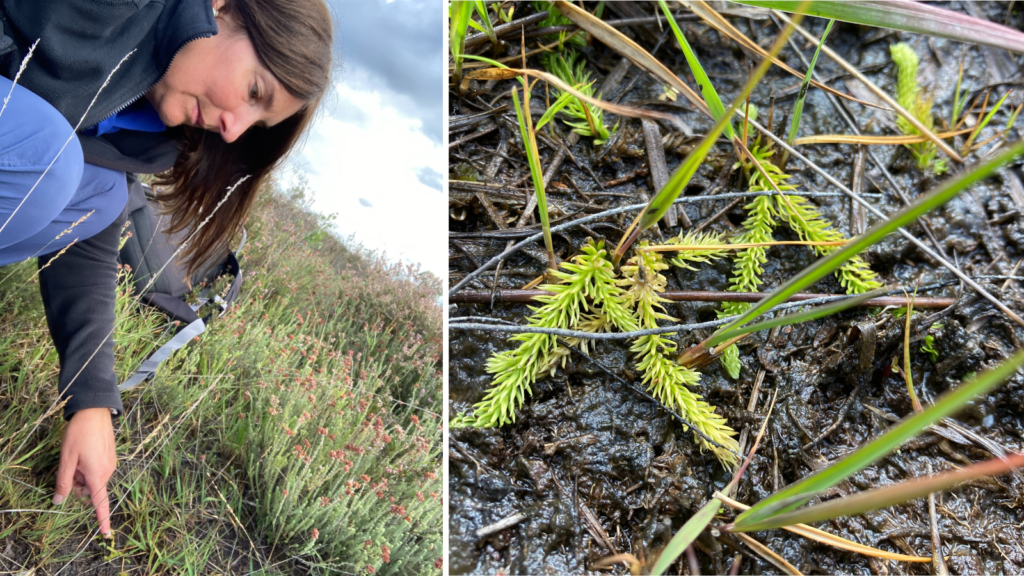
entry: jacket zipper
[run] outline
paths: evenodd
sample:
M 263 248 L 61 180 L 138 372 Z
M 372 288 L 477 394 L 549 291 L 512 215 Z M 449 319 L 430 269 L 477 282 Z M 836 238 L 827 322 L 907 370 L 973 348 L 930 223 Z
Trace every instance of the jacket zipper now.
M 158 83 L 163 79 L 178 53 L 188 44 L 201 38 L 208 38 L 212 36 L 209 32 L 191 37 L 180 45 L 174 53 L 167 66 L 158 79 L 147 87 L 146 89 L 117 108 L 109 114 L 94 124 L 84 129 L 85 131 L 93 129 L 100 123 L 114 116 L 133 104 L 142 97 Z

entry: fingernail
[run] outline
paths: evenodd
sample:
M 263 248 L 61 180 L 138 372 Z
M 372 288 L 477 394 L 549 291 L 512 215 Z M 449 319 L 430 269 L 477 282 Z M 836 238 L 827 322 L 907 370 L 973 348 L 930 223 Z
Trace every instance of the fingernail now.
M 53 505 L 60 505 L 64 501 L 65 497 L 61 495 L 57 494 L 56 493 L 53 497 L 52 501 Z
M 107 539 L 111 539 L 112 537 L 112 535 L 110 531 L 106 531 L 108 532 L 103 532 L 102 535 Z

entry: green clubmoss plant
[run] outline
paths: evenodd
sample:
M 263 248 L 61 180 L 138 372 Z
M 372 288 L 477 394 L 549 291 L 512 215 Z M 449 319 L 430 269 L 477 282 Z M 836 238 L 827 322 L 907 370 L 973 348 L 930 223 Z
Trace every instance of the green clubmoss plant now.
M 608 141 L 615 131 L 606 127 L 603 121 L 603 110 L 599 107 L 587 104 L 575 97 L 566 97 L 555 91 L 555 95 L 560 97 L 558 103 L 562 106 L 561 111 L 576 120 L 565 123 L 573 128 L 573 132 L 585 137 L 594 138 L 594 145 L 601 145 Z M 549 72 L 588 96 L 600 98 L 600 94 L 595 95 L 593 83 L 590 79 L 590 74 L 586 69 L 586 63 L 583 59 L 577 60 L 577 53 L 573 50 L 569 49 L 559 53 L 546 53 L 542 59 L 544 66 Z
M 724 418 L 715 413 L 715 408 L 689 389 L 699 383 L 701 373 L 676 363 L 673 359 L 677 348 L 676 344 L 664 336 L 655 334 L 639 337 L 631 347 L 631 351 L 637 354 L 638 368 L 643 374 L 642 380 L 652 395 L 665 405 L 679 413 L 709 438 L 733 451 L 725 450 L 708 442 L 695 434 L 695 439 L 701 448 L 710 450 L 725 466 L 733 466 L 736 462 L 735 452 L 739 451 L 738 443 L 734 437 L 736 433 L 727 424 Z M 677 320 L 664 312 L 662 303 L 667 301 L 659 295 L 666 288 L 666 278 L 660 273 L 669 267 L 660 253 L 642 251 L 645 243 L 641 243 L 639 252 L 621 268 L 625 278 L 618 283 L 628 287 L 626 299 L 635 310 L 634 318 L 641 329 L 656 328 L 658 320 Z
M 931 97 L 923 98 L 918 83 L 918 73 L 919 59 L 913 48 L 906 43 L 901 42 L 890 46 L 891 55 L 897 69 L 897 102 L 927 128 L 932 131 L 934 123 L 931 112 L 932 104 Z M 913 144 L 905 144 L 917 162 L 918 169 L 931 170 L 937 175 L 944 173 L 948 168 L 943 158 L 936 158 L 937 148 L 934 142 L 927 141 Z M 921 135 L 921 133 L 903 117 L 896 117 L 897 128 L 906 135 Z
M 846 236 L 834 228 L 805 197 L 786 194 L 771 196 L 758 196 L 746 207 L 748 214 L 743 224 L 744 231 L 735 239 L 735 243 L 760 243 L 771 242 L 773 232 L 780 222 L 785 222 L 803 241 L 830 242 L 846 240 Z M 763 265 L 767 262 L 766 247 L 753 247 L 738 251 L 735 259 L 734 274 L 728 289 L 735 292 L 757 292 L 762 284 Z M 768 176 L 768 180 L 759 170 L 749 170 L 749 190 L 753 192 L 773 191 L 776 187 L 783 192 L 795 190 L 796 186 L 785 183 L 790 177 L 772 162 L 773 148 L 756 143 L 749 150 Z M 876 276 L 860 256 L 854 256 L 835 272 L 838 280 L 848 294 L 860 294 L 882 287 Z M 734 343 L 724 351 L 721 360 L 732 378 L 738 378 L 740 370 L 738 350 Z M 718 317 L 735 316 L 747 311 L 750 303 L 731 302 L 723 304 Z M 840 248 L 839 246 L 812 246 L 813 250 L 820 256 L 825 256 Z
M 592 322 L 592 317 L 584 317 L 584 313 L 602 311 L 606 320 L 612 324 L 623 323 L 623 328 L 632 329 L 628 313 L 622 305 L 622 290 L 615 285 L 615 271 L 608 260 L 602 243 L 588 243 L 572 261 L 561 263 L 560 270 L 550 270 L 549 274 L 558 279 L 558 283 L 541 285 L 541 289 L 550 293 L 536 298 L 542 306 L 530 308 L 535 313 L 527 319 L 528 326 L 545 328 L 582 329 L 581 320 Z M 532 394 L 531 385 L 546 371 L 550 371 L 562 355 L 555 355 L 558 344 L 556 336 L 546 334 L 524 333 L 512 336 L 509 340 L 522 343 L 516 349 L 497 353 L 488 360 L 487 371 L 494 374 L 492 387 L 481 401 L 474 406 L 473 415 L 459 415 L 451 421 L 452 427 L 489 427 L 502 426 L 514 422 L 516 413 L 528 394 Z M 607 309 L 602 309 L 603 304 L 608 304 Z
M 541 287 L 552 294 L 538 298 L 542 304 L 527 321 L 530 326 L 553 328 L 569 328 L 591 332 L 626 331 L 657 327 L 658 320 L 676 320 L 665 313 L 661 303 L 665 301 L 659 294 L 665 290 L 666 281 L 661 272 L 669 267 L 660 253 L 641 251 L 622 268 L 623 279 L 618 279 L 602 242 L 584 245 L 582 254 L 563 264 L 557 275 L 559 283 Z M 680 414 L 716 445 L 694 433 L 700 448 L 710 450 L 725 465 L 735 464 L 738 447 L 734 432 L 710 405 L 688 388 L 699 383 L 700 373 L 678 364 L 672 358 L 677 347 L 675 343 L 660 334 L 639 337 L 632 345 L 644 383 L 652 395 L 670 409 Z M 556 336 L 544 334 L 518 334 L 509 339 L 523 343 L 516 349 L 495 354 L 488 362 L 488 371 L 494 374 L 493 385 L 483 400 L 475 405 L 472 415 L 460 415 L 452 420 L 452 427 L 495 427 L 514 422 L 516 412 L 523 402 L 533 382 L 547 373 L 553 373 L 568 357 L 569 349 L 558 343 Z M 702 262 L 721 257 L 725 250 L 707 250 L 685 256 L 683 262 Z M 710 245 L 721 240 L 720 235 L 712 234 L 701 236 L 691 234 L 678 240 L 685 244 L 700 242 Z M 568 338 L 565 343 L 587 351 L 588 342 L 584 339 Z
M 689 264 L 698 263 L 709 263 L 713 260 L 721 259 L 727 255 L 730 250 L 722 248 L 711 248 L 707 249 L 691 249 L 679 252 L 675 257 L 668 259 L 670 263 L 678 267 L 694 270 L 697 270 Z M 700 233 L 688 232 L 670 239 L 666 243 L 667 245 L 690 246 L 721 246 L 728 243 L 724 233 Z

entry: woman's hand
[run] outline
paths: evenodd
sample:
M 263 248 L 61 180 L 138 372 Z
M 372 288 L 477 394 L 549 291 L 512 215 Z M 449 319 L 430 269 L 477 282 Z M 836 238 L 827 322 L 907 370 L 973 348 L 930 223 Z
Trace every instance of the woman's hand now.
M 100 533 L 110 538 L 109 503 L 106 490 L 106 484 L 117 465 L 117 459 L 110 408 L 101 407 L 80 410 L 71 417 L 63 436 L 53 504 L 60 505 L 73 489 L 78 496 L 90 497 L 100 525 Z

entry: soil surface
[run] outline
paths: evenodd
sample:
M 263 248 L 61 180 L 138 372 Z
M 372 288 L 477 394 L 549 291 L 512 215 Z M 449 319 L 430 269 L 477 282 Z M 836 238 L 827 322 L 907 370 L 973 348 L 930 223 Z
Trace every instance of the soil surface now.
M 576 355 L 552 377 L 537 381 L 513 425 L 495 429 L 457 429 L 451 435 L 449 488 L 451 573 L 489 574 L 629 573 L 624 563 L 598 571 L 594 563 L 613 554 L 631 553 L 649 570 L 671 536 L 732 477 L 714 457 L 697 449 L 691 434 L 655 402 L 637 392 L 642 386 L 626 342 L 602 341 L 588 360 Z M 705 368 L 697 390 L 729 420 L 749 448 L 773 396 L 778 396 L 764 439 L 735 496 L 749 505 L 839 459 L 913 411 L 904 382 L 890 367 L 896 357 L 902 366 L 905 319 L 887 310 L 860 308 L 833 317 L 754 336 L 741 345 L 742 373 L 734 381 L 717 362 Z M 450 91 L 450 286 L 503 250 L 509 241 L 498 227 L 514 229 L 532 189 L 509 93 L 513 81 L 471 82 L 464 97 Z M 1000 311 L 895 233 L 864 256 L 890 287 L 950 283 L 921 295 L 959 298 L 955 306 L 915 313 L 910 348 L 916 388 L 925 403 L 960 383 L 965 375 L 992 367 L 1022 345 L 1024 331 Z M 655 190 L 640 121 L 608 115 L 608 125 L 618 122 L 617 138 L 600 148 L 584 137 L 572 144 L 565 123 L 554 121 L 556 135 L 539 139 L 543 167 L 548 170 L 564 141 L 571 152 L 547 184 L 553 224 L 611 208 L 645 202 Z M 948 122 L 961 54 L 972 99 L 992 86 L 993 100 L 1021 82 L 1021 56 L 940 39 L 836 23 L 827 44 L 891 94 L 896 80 L 888 46 L 903 38 L 920 54 L 923 83 L 933 97 L 937 128 Z M 1024 377 L 1019 375 L 954 417 L 964 434 L 924 434 L 820 497 L 828 499 L 991 458 L 995 450 L 1024 451 Z M 1024 476 L 1016 474 L 971 483 L 936 497 L 936 523 L 951 574 L 1024 572 Z M 1019 164 L 968 190 L 927 218 L 932 234 L 945 254 L 971 276 L 1014 275 L 1024 254 L 1024 196 L 1015 190 L 1022 177 Z M 661 101 L 662 85 L 633 64 L 616 80 L 623 58 L 597 41 L 577 48 L 607 100 L 673 113 L 699 137 L 712 123 L 683 100 Z M 824 530 L 883 550 L 932 557 L 931 528 L 926 499 L 880 511 L 818 524 Z M 779 529 L 751 534 L 804 573 L 931 574 L 932 565 L 882 561 L 824 546 Z M 512 346 L 504 333 L 453 329 L 448 353 L 451 414 L 467 411 L 491 387 L 485 359 Z M 488 316 L 523 325 L 528 306 L 501 302 L 500 290 L 521 288 L 542 273 L 547 259 L 539 241 L 481 276 L 466 289 L 496 291 L 492 304 L 452 304 L 449 317 Z M 679 22 L 725 103 L 731 102 L 757 61 L 690 14 Z M 694 546 L 701 573 L 780 573 L 733 537 L 705 532 Z M 732 147 L 722 141 L 685 191 L 688 197 L 744 190 Z M 752 95 L 763 122 L 774 92 L 776 135 L 786 131 L 800 80 L 774 67 Z M 589 237 L 615 245 L 634 216 L 628 213 L 555 234 L 555 247 L 561 260 L 576 255 Z M 912 199 L 943 180 L 922 173 L 903 146 L 872 146 L 875 155 Z M 744 203 L 718 200 L 679 205 L 692 225 L 728 233 L 745 218 Z M 680 50 L 657 24 L 620 28 L 694 87 Z M 675 269 L 667 273 L 670 290 L 726 290 L 733 267 L 727 258 L 692 271 Z M 821 90 L 810 90 L 800 135 L 851 133 Z M 858 146 L 812 144 L 799 149 L 838 180 L 851 185 Z M 769 249 L 764 277 L 768 291 L 815 261 L 809 249 L 787 246 Z M 763 11 L 745 9 L 725 15 L 737 29 L 767 49 L 780 30 Z M 904 205 L 871 159 L 865 161 L 864 192 L 882 193 L 871 202 L 888 215 Z M 897 135 L 891 113 L 846 103 L 863 133 Z M 980 278 L 979 283 L 1017 313 L 1024 312 L 1022 282 Z M 836 228 L 850 235 L 852 208 L 848 197 L 812 198 Z M 866 91 L 823 55 L 815 71 L 834 88 L 861 98 Z M 669 304 L 666 311 L 684 324 L 715 319 L 718 303 Z M 667 123 L 658 124 L 671 174 L 691 140 Z M 801 162 L 791 160 L 787 169 L 803 191 L 838 192 Z M 654 15 L 656 3 L 607 4 L 604 20 Z M 972 7 L 988 19 L 1003 23 L 1009 4 L 992 2 Z M 519 513 L 520 522 L 480 538 L 476 531 Z M 711 334 L 699 331 L 672 336 L 683 350 Z M 814 286 L 813 292 L 839 294 L 843 290 L 832 276 Z M 519 54 L 519 31 L 506 37 L 502 57 Z M 935 335 L 936 361 L 920 350 L 926 332 Z M 780 56 L 797 71 L 807 70 L 790 46 Z M 648 238 L 670 237 L 687 228 L 663 225 Z M 1010 10 L 1008 25 L 1022 30 L 1024 10 Z M 528 35 L 538 24 L 526 26 L 529 49 L 552 38 Z M 819 37 L 826 22 L 810 17 L 804 24 Z M 920 222 L 908 231 L 935 248 Z M 543 83 L 536 92 L 534 118 L 543 113 Z M 684 554 L 671 571 L 690 574 Z M 796 44 L 808 59 L 815 48 L 801 40 Z M 518 5 L 515 18 L 533 14 L 531 7 Z M 797 239 L 780 226 L 776 239 Z M 1022 101 L 1015 91 L 1007 100 L 1015 107 Z M 489 43 L 474 50 L 491 57 Z M 524 227 L 533 234 L 539 229 L 532 219 Z M 543 68 L 535 55 L 527 65 Z

